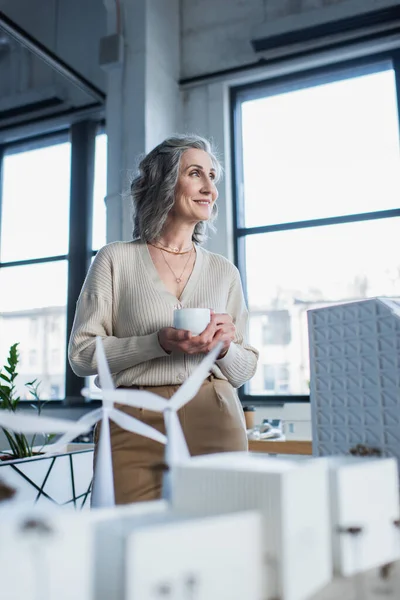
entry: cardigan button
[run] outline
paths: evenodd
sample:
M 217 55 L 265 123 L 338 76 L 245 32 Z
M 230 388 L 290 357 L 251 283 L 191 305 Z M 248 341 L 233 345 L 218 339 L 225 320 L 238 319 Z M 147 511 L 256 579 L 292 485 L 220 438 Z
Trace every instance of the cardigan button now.
M 178 381 L 183 382 L 185 378 L 185 374 L 183 373 L 179 373 L 177 377 Z

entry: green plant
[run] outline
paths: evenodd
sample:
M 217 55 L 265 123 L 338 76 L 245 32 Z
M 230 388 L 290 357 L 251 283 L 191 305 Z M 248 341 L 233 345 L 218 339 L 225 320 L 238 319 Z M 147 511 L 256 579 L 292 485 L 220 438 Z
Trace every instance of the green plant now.
M 19 362 L 18 343 L 14 343 L 10 348 L 7 362 L 0 371 L 0 409 L 9 410 L 16 412 L 19 406 L 21 399 L 16 390 L 16 379 L 18 375 L 17 368 Z M 37 434 L 34 434 L 30 442 L 24 434 L 14 432 L 1 427 L 7 439 L 10 449 L 1 453 L 7 455 L 11 458 L 27 458 L 39 453 L 41 449 L 53 440 L 56 434 L 43 434 L 44 440 L 40 450 L 34 450 Z M 43 408 L 47 403 L 40 400 L 39 391 L 40 383 L 36 379 L 25 384 L 35 403 L 30 405 L 38 412 L 39 416 Z

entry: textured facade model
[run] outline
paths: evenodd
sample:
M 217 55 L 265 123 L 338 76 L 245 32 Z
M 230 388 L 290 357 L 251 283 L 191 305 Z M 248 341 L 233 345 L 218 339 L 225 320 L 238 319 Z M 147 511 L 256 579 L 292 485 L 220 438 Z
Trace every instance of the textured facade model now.
M 312 418 L 313 455 L 320 456 L 346 454 L 373 454 L 400 458 L 400 395 L 399 391 L 400 369 L 400 301 L 392 299 L 375 298 L 310 310 L 308 316 L 310 356 L 310 390 Z

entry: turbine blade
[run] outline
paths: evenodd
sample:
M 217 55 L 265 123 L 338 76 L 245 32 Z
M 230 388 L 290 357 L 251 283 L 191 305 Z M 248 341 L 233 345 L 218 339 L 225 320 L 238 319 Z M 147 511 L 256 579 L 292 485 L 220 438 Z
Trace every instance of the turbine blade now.
M 122 428 L 126 430 L 148 438 L 150 438 L 163 444 L 166 444 L 167 440 L 166 436 L 154 428 L 138 420 L 133 417 L 127 415 L 116 409 L 112 409 L 110 412 L 110 418 L 118 425 Z
M 114 383 L 112 377 L 106 357 L 102 340 L 101 336 L 96 336 L 96 355 L 98 370 L 99 377 L 102 390 L 106 390 L 115 389 Z
M 155 394 L 143 390 L 129 389 L 117 389 L 112 391 L 103 391 L 103 399 L 116 403 L 139 408 L 142 408 L 156 412 L 162 412 L 169 403 L 170 402 Z
M 222 349 L 223 345 L 220 341 L 215 348 L 210 352 L 209 352 L 187 380 L 182 385 L 172 397 L 170 401 L 170 405 L 173 410 L 177 411 L 194 397 L 198 392 L 204 381 L 208 376 L 211 368 L 215 362 Z
M 167 409 L 164 413 L 165 422 L 167 434 L 167 444 L 165 450 L 165 462 L 168 468 L 163 472 L 162 489 L 162 499 L 170 503 L 173 499 L 174 479 L 174 466 L 186 460 L 190 459 L 190 455 L 177 413 L 171 409 Z
M 53 433 L 74 432 L 74 438 L 82 432 L 82 428 L 77 422 L 64 419 L 59 419 L 34 415 L 23 414 L 5 410 L 0 410 L 0 426 L 1 426 L 19 433 Z
M 167 436 L 167 442 L 165 454 L 166 463 L 170 469 L 176 464 L 190 458 L 190 454 L 187 445 L 177 413 L 172 410 L 166 410 L 164 414 Z
M 43 450 L 44 453 L 55 453 L 60 451 L 78 435 L 87 431 L 98 421 L 102 418 L 103 413 L 103 409 L 100 408 L 92 411 L 81 417 L 75 424 L 80 427 L 78 433 L 74 433 L 73 431 L 69 431 L 57 440 L 56 443 L 46 447 Z
M 173 473 L 168 469 L 166 470 L 165 470 L 163 474 L 162 485 L 162 491 L 161 496 L 162 500 L 167 501 L 165 502 L 171 503 L 173 499 L 173 492 L 172 494 L 173 487 L 173 483 L 172 479 L 173 477 Z
M 99 439 L 97 446 L 96 460 L 94 472 L 93 484 L 91 498 L 91 504 L 92 508 L 98 508 L 111 507 L 115 506 L 114 482 L 110 432 L 109 417 L 104 413 Z

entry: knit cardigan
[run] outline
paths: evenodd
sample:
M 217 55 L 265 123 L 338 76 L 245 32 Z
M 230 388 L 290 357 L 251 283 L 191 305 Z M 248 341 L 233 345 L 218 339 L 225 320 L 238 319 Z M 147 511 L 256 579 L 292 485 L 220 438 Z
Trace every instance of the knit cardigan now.
M 101 335 L 107 359 L 117 387 L 135 385 L 146 386 L 179 385 L 190 375 L 202 359 L 201 354 L 191 355 L 175 352 L 168 355 L 158 342 L 158 330 L 173 324 L 173 311 L 178 307 L 204 307 L 213 309 L 217 313 L 228 313 L 232 318 L 236 328 L 235 339 L 224 357 L 216 361 L 212 371 L 216 378 L 226 379 L 235 387 L 239 387 L 253 376 L 257 367 L 258 352 L 246 342 L 248 314 L 243 295 L 239 272 L 235 266 L 225 258 L 195 245 L 196 259 L 192 273 L 179 300 L 167 290 L 156 269 L 146 244 L 139 241 L 110 243 L 99 250 L 88 273 L 78 300 L 68 350 L 69 360 L 74 373 L 83 377 L 96 374 L 95 337 Z

